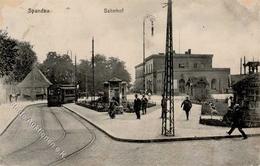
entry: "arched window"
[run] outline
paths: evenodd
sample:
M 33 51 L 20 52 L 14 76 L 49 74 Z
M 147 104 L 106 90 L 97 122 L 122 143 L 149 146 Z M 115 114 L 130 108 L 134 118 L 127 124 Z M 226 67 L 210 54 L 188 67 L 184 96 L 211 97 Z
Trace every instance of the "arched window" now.
M 211 84 L 211 89 L 216 90 L 217 89 L 216 84 L 217 86 L 217 80 L 216 79 L 212 79 Z
M 179 92 L 181 93 L 185 93 L 185 80 L 184 79 L 180 79 L 179 82 Z

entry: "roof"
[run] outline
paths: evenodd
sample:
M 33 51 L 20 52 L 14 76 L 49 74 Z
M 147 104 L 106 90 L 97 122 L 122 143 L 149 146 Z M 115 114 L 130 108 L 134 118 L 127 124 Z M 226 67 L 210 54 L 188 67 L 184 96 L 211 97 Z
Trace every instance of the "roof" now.
M 175 53 L 174 55 L 173 53 L 173 57 L 174 59 L 189 58 L 212 58 L 213 56 L 213 54 L 179 54 Z M 153 54 L 145 58 L 145 62 L 151 59 L 162 58 L 164 59 L 165 58 L 164 54 L 165 55 L 164 53 L 160 53 L 158 54 Z M 137 65 L 136 64 L 135 68 L 139 67 L 143 65 L 143 63 L 141 63 Z
M 237 74 L 239 75 L 233 75 L 229 76 L 231 77 L 231 86 L 244 79 L 247 75 Z
M 107 82 L 122 82 L 122 80 L 116 77 L 114 77 Z
M 22 82 L 18 84 L 18 87 L 21 88 L 46 88 L 50 85 L 52 85 L 52 84 L 44 75 L 37 67 L 34 67 L 30 73 L 26 76 Z
M 233 88 L 237 88 L 241 87 L 250 86 L 254 84 L 254 85 L 259 87 L 260 83 L 260 73 L 256 73 L 252 74 L 246 75 L 243 77 L 244 78 L 240 80 L 233 84 L 232 85 Z
M 258 61 L 252 61 L 254 62 L 251 61 L 246 64 L 244 65 L 247 66 L 254 66 L 255 67 L 260 66 L 260 62 Z

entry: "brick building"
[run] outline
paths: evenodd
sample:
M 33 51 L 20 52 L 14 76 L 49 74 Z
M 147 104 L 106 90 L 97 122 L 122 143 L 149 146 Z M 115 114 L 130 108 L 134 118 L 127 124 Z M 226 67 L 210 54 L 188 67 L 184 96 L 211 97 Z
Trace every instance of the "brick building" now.
M 212 62 L 213 54 L 191 54 L 191 50 L 189 50 L 184 54 L 178 54 L 174 53 L 173 57 L 174 75 L 174 88 L 176 93 L 188 93 L 187 81 L 193 77 L 205 77 L 208 83 L 209 88 L 212 93 L 222 93 L 226 92 L 229 88 L 228 83 L 230 72 L 230 68 L 212 68 Z M 146 90 L 150 90 L 153 93 L 158 94 L 162 94 L 163 87 L 164 73 L 164 66 L 165 57 L 163 52 L 158 54 L 154 54 L 150 56 L 145 59 L 145 84 Z M 143 62 L 135 66 L 135 90 L 139 91 L 143 89 Z

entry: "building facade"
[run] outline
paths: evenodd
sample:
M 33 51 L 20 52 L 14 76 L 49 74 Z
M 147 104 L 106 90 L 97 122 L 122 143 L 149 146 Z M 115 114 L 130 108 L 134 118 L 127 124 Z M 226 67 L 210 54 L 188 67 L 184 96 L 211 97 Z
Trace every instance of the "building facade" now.
M 226 92 L 229 88 L 228 79 L 229 81 L 230 69 L 228 68 L 212 68 L 212 62 L 213 54 L 191 54 L 191 50 L 189 50 L 183 54 L 178 54 L 174 53 L 173 57 L 174 75 L 174 86 L 175 92 L 180 94 L 184 93 L 188 93 L 187 81 L 193 77 L 205 77 L 209 84 L 209 88 L 212 93 L 222 93 Z M 164 73 L 165 63 L 165 57 L 163 52 L 158 54 L 154 54 L 150 56 L 145 59 L 145 86 L 147 91 L 150 91 L 155 94 L 162 94 L 163 90 Z M 135 90 L 138 91 L 143 90 L 143 62 L 135 66 Z

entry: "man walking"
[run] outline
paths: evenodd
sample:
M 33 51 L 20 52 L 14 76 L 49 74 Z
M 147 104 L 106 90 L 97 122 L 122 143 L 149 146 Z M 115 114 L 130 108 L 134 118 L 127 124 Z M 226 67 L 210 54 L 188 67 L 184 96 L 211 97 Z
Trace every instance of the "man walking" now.
M 141 118 L 140 115 L 141 104 L 141 100 L 139 99 L 137 94 L 135 94 L 134 106 L 134 110 L 136 114 L 138 120 L 139 119 Z
M 243 123 L 243 112 L 242 112 L 240 107 L 239 104 L 235 104 L 233 110 L 232 117 L 231 122 L 232 120 L 231 128 L 227 133 L 228 135 L 232 135 L 230 134 L 236 129 L 234 128 L 238 128 L 239 132 L 242 134 L 243 138 L 243 139 L 247 139 L 248 137 L 242 129 Z
M 147 105 L 148 103 L 148 99 L 144 96 L 146 95 L 143 95 L 141 100 L 142 108 L 142 113 L 143 115 L 146 114 Z
M 183 107 L 183 109 L 186 113 L 186 120 L 189 120 L 189 113 L 192 107 L 192 103 L 191 102 L 189 99 L 189 97 L 185 97 L 187 98 L 182 102 L 181 107 Z

